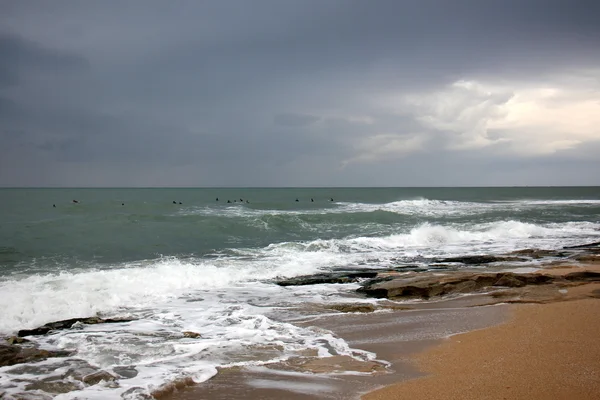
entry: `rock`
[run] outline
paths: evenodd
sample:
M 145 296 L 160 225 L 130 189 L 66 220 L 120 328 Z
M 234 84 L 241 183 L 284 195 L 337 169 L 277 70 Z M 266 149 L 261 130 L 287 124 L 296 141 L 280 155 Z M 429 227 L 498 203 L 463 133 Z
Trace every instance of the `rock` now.
M 581 254 L 583 255 L 578 255 L 572 258 L 578 261 L 584 263 L 595 263 L 600 262 L 600 254 Z
M 25 393 L 19 393 L 11 394 L 9 398 L 7 399 L 14 400 L 51 400 L 55 397 L 48 394 L 36 392 L 29 392 Z
M 455 263 L 460 263 L 469 265 L 484 264 L 496 262 L 506 262 L 523 261 L 527 260 L 520 257 L 508 256 L 501 257 L 486 255 L 476 255 L 474 256 L 467 256 L 446 258 L 433 261 L 436 262 L 446 263 L 450 262 Z
M 0 344 L 0 367 L 43 360 L 52 357 L 65 357 L 70 355 L 71 353 L 67 351 L 61 351 L 43 350 L 32 347 L 24 347 L 16 345 Z
M 82 381 L 87 384 L 90 385 L 94 385 L 99 383 L 102 381 L 108 382 L 113 381 L 117 378 L 116 377 L 108 372 L 103 370 L 101 370 L 87 375 L 83 377 Z
M 122 393 L 121 398 L 125 400 L 155 400 L 155 398 L 146 392 L 147 391 L 140 387 L 133 387 Z
M 6 340 L 9 344 L 13 345 L 14 344 L 20 344 L 30 342 L 28 339 L 23 338 L 15 336 L 11 336 L 11 337 L 6 338 Z
M 600 281 L 600 272 L 588 271 L 582 271 L 578 272 L 574 272 L 564 275 L 564 279 L 569 281 L 582 282 L 587 282 Z
M 37 335 L 44 335 L 53 330 L 70 329 L 74 325 L 79 326 L 80 323 L 91 325 L 91 324 L 110 323 L 120 323 L 133 321 L 131 319 L 121 318 L 109 319 L 105 319 L 97 317 L 90 317 L 86 318 L 76 318 L 58 321 L 49 323 L 34 329 L 26 329 L 18 331 L 17 336 L 19 337 Z
M 303 285 L 326 284 L 331 284 L 350 283 L 357 282 L 361 279 L 369 278 L 373 278 L 377 276 L 378 272 L 374 271 L 359 271 L 357 272 L 353 271 L 351 272 L 345 272 L 325 273 L 303 276 L 296 277 L 288 279 L 276 281 L 275 283 L 280 286 L 298 286 Z
M 600 247 L 600 240 L 599 242 L 595 242 L 586 244 L 571 246 L 564 246 L 563 249 L 584 249 L 589 248 Z
M 535 259 L 546 257 L 566 257 L 566 253 L 562 252 L 559 252 L 555 250 L 535 249 L 525 249 L 521 250 L 514 251 L 510 254 L 529 257 Z
M 514 275 L 502 274 L 498 279 L 493 285 L 494 286 L 517 287 L 521 287 L 526 285 L 526 279 L 518 279 L 520 278 Z
M 138 375 L 138 371 L 132 366 L 118 366 L 113 368 L 113 372 L 123 378 L 128 379 L 136 377 Z
M 335 304 L 326 307 L 326 308 L 346 313 L 354 312 L 363 313 L 369 313 L 375 311 L 375 307 L 371 304 Z
M 201 334 L 200 334 L 196 332 L 189 331 L 186 331 L 182 332 L 184 337 L 189 338 L 193 338 L 193 339 L 197 338 L 201 338 Z
M 63 378 L 67 378 L 76 380 L 83 381 L 84 377 L 88 376 L 101 370 L 100 369 L 91 365 L 83 360 L 74 360 L 70 363 L 71 366 L 63 376 Z
M 53 380 L 39 380 L 25 386 L 25 390 L 40 390 L 44 392 L 56 394 L 62 393 L 66 393 L 77 390 L 81 389 L 76 383 L 71 381 Z
M 373 280 L 366 282 L 357 291 L 371 297 L 395 299 L 400 298 L 418 298 L 427 299 L 449 294 L 475 292 L 489 287 L 507 287 L 516 288 L 528 285 L 542 285 L 552 283 L 587 282 L 600 281 L 600 272 L 584 271 L 575 272 L 562 276 L 557 276 L 538 274 L 519 274 L 510 272 L 496 273 L 474 273 L 470 272 L 454 273 L 443 275 L 427 273 L 422 273 L 407 277 L 396 277 L 390 280 L 381 281 Z

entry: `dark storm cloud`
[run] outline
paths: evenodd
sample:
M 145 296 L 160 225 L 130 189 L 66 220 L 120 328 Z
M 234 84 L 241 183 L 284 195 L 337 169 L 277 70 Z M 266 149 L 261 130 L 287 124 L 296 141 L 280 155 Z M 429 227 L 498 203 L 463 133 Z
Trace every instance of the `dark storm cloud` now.
M 25 73 L 41 71 L 61 74 L 79 70 L 88 66 L 87 60 L 81 56 L 70 54 L 66 52 L 43 47 L 43 46 L 14 34 L 3 32 L 0 31 L 0 87 L 7 85 L 16 85 Z
M 423 103 L 397 110 L 380 103 L 390 96 L 437 91 L 460 79 L 527 82 L 567 71 L 595 68 L 600 64 L 600 30 L 595 17 L 600 14 L 600 3 L 589 1 L 536 0 L 522 1 L 429 0 L 327 1 L 264 1 L 164 2 L 160 1 L 46 2 L 4 1 L 0 15 L 0 180 L 0 185 L 136 185 L 140 182 L 153 185 L 369 185 L 438 184 L 443 175 L 447 182 L 483 184 L 485 174 L 497 176 L 497 167 L 461 153 L 447 151 L 461 134 L 444 126 L 455 116 L 423 115 Z M 501 152 L 481 149 L 504 166 L 515 160 Z M 501 128 L 481 133 L 486 139 L 501 141 L 506 134 Z M 505 104 L 513 93 L 474 98 L 485 103 L 498 96 L 498 106 Z M 572 161 L 584 156 L 583 147 L 572 150 Z M 517 170 L 496 179 L 507 181 L 520 175 Z M 482 125 L 475 119 L 462 130 Z M 460 167 L 469 158 L 469 168 Z
M 275 124 L 285 126 L 306 126 L 311 124 L 319 120 L 320 118 L 316 116 L 312 115 L 300 114 L 279 114 L 274 117 Z

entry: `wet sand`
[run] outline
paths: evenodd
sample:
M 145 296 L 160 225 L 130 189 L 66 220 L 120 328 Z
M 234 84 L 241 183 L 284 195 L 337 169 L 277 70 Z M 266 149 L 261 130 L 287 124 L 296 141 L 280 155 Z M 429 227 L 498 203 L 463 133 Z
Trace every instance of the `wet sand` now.
M 511 305 L 512 318 L 507 324 L 454 336 L 443 344 L 430 349 L 414 357 L 418 368 L 430 375 L 389 386 L 362 396 L 363 400 L 438 399 L 507 399 L 596 400 L 600 398 L 600 299 L 588 299 L 542 304 Z M 574 295 L 600 291 L 600 284 L 591 284 L 576 288 Z
M 222 400 L 251 399 L 274 400 L 359 399 L 361 395 L 385 385 L 423 375 L 411 361 L 411 356 L 439 343 L 449 335 L 498 324 L 506 320 L 507 305 L 502 305 L 468 308 L 455 308 L 440 304 L 436 306 L 424 304 L 424 309 L 362 314 L 339 314 L 310 320 L 297 324 L 327 329 L 346 340 L 351 347 L 376 353 L 379 360 L 385 360 L 384 363 L 369 361 L 362 362 L 338 356 L 324 358 L 302 357 L 287 362 L 251 367 L 221 369 L 216 376 L 205 382 L 195 385 L 181 388 L 173 392 L 167 391 L 159 397 L 163 399 L 192 400 L 201 399 Z

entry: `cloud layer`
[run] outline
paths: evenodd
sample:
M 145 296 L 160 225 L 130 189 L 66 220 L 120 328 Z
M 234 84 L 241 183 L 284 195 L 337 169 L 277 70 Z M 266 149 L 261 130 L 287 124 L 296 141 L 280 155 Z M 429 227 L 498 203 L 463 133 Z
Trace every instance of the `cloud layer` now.
M 594 16 L 600 14 L 600 4 L 587 1 L 441 1 L 277 1 L 273 0 L 165 3 L 161 1 L 106 1 L 94 3 L 5 1 L 0 19 L 0 186 L 351 186 L 542 185 L 599 185 L 600 109 L 600 29 Z

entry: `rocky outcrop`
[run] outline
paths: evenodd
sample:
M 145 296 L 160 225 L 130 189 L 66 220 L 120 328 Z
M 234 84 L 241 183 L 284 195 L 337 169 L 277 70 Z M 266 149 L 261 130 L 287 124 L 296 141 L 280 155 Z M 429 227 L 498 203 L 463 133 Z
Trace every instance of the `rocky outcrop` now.
M 44 360 L 51 357 L 65 357 L 70 355 L 71 353 L 67 351 L 57 350 L 43 350 L 30 346 L 26 347 L 13 344 L 5 343 L 0 343 L 0 367 L 9 366 L 22 363 L 34 362 Z
M 115 376 L 108 372 L 103 370 L 100 370 L 84 376 L 81 380 L 88 385 L 94 385 L 99 383 L 103 381 L 108 382 L 117 380 Z
M 566 246 L 562 248 L 564 249 L 585 249 L 596 248 L 600 248 L 600 241 L 598 242 L 596 242 L 579 245 L 571 246 Z
M 473 255 L 471 256 L 466 256 L 446 258 L 435 260 L 435 262 L 442 263 L 459 263 L 467 265 L 475 265 L 492 263 L 497 262 L 523 262 L 528 260 L 522 257 L 508 256 L 503 256 L 481 255 Z
M 531 285 L 540 285 L 553 283 L 564 284 L 583 283 L 600 281 L 600 273 L 591 271 L 581 271 L 560 276 L 534 273 L 522 274 L 508 272 L 496 273 L 456 273 L 444 275 L 425 273 L 409 276 L 401 276 L 384 281 L 368 281 L 357 291 L 371 297 L 392 299 L 411 298 L 429 299 L 435 297 L 460 293 L 470 293 L 492 288 L 516 288 Z
M 540 249 L 523 249 L 521 250 L 513 251 L 511 254 L 519 256 L 523 256 L 528 257 L 534 259 L 539 259 L 547 257 L 552 257 L 559 258 L 566 257 L 568 253 L 554 250 Z
M 370 304 L 360 304 L 347 303 L 343 304 L 335 304 L 327 306 L 326 308 L 329 309 L 341 312 L 348 313 L 358 312 L 359 313 L 368 313 L 376 311 L 374 305 Z
M 55 330 L 71 329 L 78 324 L 85 324 L 89 325 L 93 324 L 110 323 L 123 323 L 132 321 L 132 319 L 120 318 L 110 319 L 105 319 L 98 317 L 90 317 L 86 318 L 76 318 L 58 321 L 49 323 L 37 328 L 20 330 L 18 331 L 17 336 L 20 337 L 38 335 L 43 335 Z
M 280 286 L 298 286 L 303 285 L 326 284 L 354 283 L 364 279 L 373 278 L 377 276 L 378 272 L 370 270 L 371 271 L 358 271 L 344 272 L 326 273 L 295 277 L 288 279 L 276 281 L 275 283 Z

